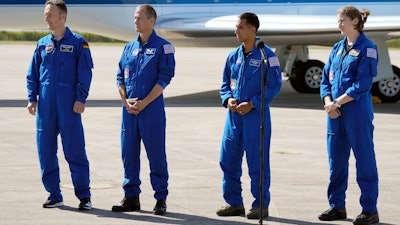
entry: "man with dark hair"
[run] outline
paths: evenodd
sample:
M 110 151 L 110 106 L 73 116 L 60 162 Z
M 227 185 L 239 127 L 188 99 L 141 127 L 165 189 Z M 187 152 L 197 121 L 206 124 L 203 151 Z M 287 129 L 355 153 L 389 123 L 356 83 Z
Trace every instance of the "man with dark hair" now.
M 50 194 L 47 200 L 43 205 L 44 208 L 51 208 L 63 206 L 63 199 L 60 188 L 60 179 L 57 155 L 57 136 L 61 133 L 64 155 L 70 168 L 75 194 L 80 200 L 79 210 L 87 210 L 92 208 L 91 200 L 89 172 L 89 162 L 86 155 L 84 133 L 81 117 L 81 113 L 83 113 L 91 82 L 93 64 L 88 44 L 82 36 L 72 32 L 65 25 L 67 14 L 67 8 L 63 0 L 48 0 L 45 4 L 44 18 L 51 33 L 39 40 L 27 73 L 28 104 L 27 108 L 30 114 L 36 115 L 37 134 L 36 139 L 43 183 L 45 188 Z
M 137 7 L 134 16 L 136 30 L 139 34 L 138 38 L 126 45 L 120 60 L 117 75 L 117 83 L 123 106 L 122 113 L 121 140 L 121 149 L 125 175 L 123 185 L 125 195 L 120 205 L 114 205 L 111 211 L 122 212 L 140 210 L 139 195 L 141 191 L 140 187 L 141 181 L 139 177 L 140 169 L 140 151 L 141 141 L 143 141 L 149 161 L 151 184 L 155 192 L 154 197 L 157 201 L 152 213 L 156 215 L 162 215 L 166 213 L 166 200 L 168 193 L 168 173 L 165 146 L 166 114 L 165 114 L 163 92 L 173 77 L 175 71 L 174 46 L 169 42 L 155 33 L 154 28 L 157 16 L 153 6 L 146 4 Z
M 217 210 L 217 216 L 239 216 L 245 213 L 241 191 L 242 160 L 245 150 L 249 173 L 251 180 L 251 193 L 255 199 L 246 215 L 247 219 L 259 219 L 262 209 L 263 217 L 268 216 L 268 208 L 270 200 L 270 174 L 269 153 L 271 133 L 271 123 L 269 105 L 278 94 L 282 85 L 281 72 L 278 59 L 274 53 L 268 46 L 264 45 L 263 49 L 269 62 L 267 67 L 263 62 L 261 51 L 255 45 L 257 40 L 256 33 L 259 27 L 259 21 L 257 15 L 250 13 L 243 13 L 238 17 L 235 33 L 237 38 L 242 44 L 231 52 L 226 60 L 220 92 L 223 106 L 229 109 L 227 115 L 220 153 L 220 166 L 223 172 L 223 196 L 227 205 Z M 261 111 L 263 111 L 265 124 L 265 135 L 262 139 L 264 143 L 264 168 L 263 205 L 261 205 L 260 188 L 260 133 Z M 260 83 L 262 71 L 266 72 L 265 77 L 267 84 L 262 89 L 265 96 L 263 109 L 261 102 L 261 87 Z

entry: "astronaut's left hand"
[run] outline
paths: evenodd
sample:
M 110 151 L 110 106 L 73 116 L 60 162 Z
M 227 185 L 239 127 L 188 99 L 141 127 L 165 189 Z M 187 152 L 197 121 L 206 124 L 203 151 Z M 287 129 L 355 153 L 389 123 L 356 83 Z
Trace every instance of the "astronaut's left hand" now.
M 84 112 L 85 108 L 85 104 L 81 102 L 77 101 L 75 101 L 73 108 L 73 112 L 74 112 L 78 114 L 80 114 Z
M 251 111 L 253 108 L 253 104 L 252 106 L 251 102 L 243 102 L 239 104 L 236 108 L 236 112 L 240 114 L 240 115 L 244 115 Z

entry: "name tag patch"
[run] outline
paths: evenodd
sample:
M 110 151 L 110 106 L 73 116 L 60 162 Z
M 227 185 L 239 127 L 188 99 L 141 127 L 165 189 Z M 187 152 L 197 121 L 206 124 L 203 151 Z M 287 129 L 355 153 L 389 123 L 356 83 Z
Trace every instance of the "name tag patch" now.
M 150 55 L 154 55 L 156 52 L 156 48 L 148 48 L 145 50 L 145 54 Z
M 351 56 L 358 56 L 360 52 L 359 50 L 353 49 L 349 52 L 350 57 Z
M 260 60 L 252 59 L 251 58 L 249 65 L 251 66 L 260 67 L 261 60 L 260 62 Z
M 60 47 L 60 51 L 63 52 L 67 52 L 72 53 L 74 48 L 74 46 L 72 45 L 66 45 L 62 44 Z

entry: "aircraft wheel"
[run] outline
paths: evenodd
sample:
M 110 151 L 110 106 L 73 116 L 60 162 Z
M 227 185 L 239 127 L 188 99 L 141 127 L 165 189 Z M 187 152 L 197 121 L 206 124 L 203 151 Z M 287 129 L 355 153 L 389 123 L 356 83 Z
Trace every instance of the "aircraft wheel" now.
M 379 81 L 374 83 L 372 88 L 371 91 L 372 95 L 378 97 L 383 101 L 381 102 L 394 103 L 400 100 L 400 69 L 397 67 L 392 65 L 393 71 L 393 75 L 391 78 L 385 79 Z
M 320 84 L 321 84 L 323 68 L 325 64 L 323 62 L 316 60 L 309 60 L 304 63 L 300 61 L 296 62 L 293 69 L 293 73 L 294 73 L 296 77 L 290 78 L 290 82 L 293 88 L 297 91 L 303 93 L 320 93 Z

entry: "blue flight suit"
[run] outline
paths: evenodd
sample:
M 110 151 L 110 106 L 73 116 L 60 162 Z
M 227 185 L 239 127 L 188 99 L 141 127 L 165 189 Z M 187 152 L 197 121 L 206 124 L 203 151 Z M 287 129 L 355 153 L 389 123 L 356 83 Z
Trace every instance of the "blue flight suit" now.
M 224 200 L 233 207 L 243 206 L 243 200 L 241 192 L 242 159 L 245 150 L 249 174 L 251 181 L 251 193 L 255 199 L 252 204 L 253 207 L 260 207 L 260 128 L 261 120 L 260 116 L 261 108 L 261 68 L 264 66 L 263 70 L 267 81 L 264 91 L 265 95 L 264 102 L 264 127 L 265 131 L 264 142 L 264 185 L 263 189 L 264 193 L 263 207 L 268 207 L 270 200 L 270 169 L 269 156 L 271 132 L 271 122 L 269 105 L 278 94 L 282 84 L 281 71 L 278 59 L 273 51 L 267 46 L 263 47 L 268 59 L 268 68 L 261 60 L 262 57 L 260 49 L 254 47 L 252 51 L 246 57 L 244 54 L 244 47 L 241 45 L 232 51 L 227 58 L 223 74 L 223 79 L 220 91 L 220 96 L 224 107 L 227 107 L 229 97 L 237 100 L 239 104 L 243 102 L 251 101 L 255 107 L 245 115 L 241 115 L 236 112 L 228 111 L 222 140 L 220 156 L 220 166 L 223 172 L 223 179 L 222 184 Z
M 320 92 L 322 100 L 326 96 L 331 96 L 334 100 L 345 93 L 355 100 L 342 105 L 340 109 L 341 116 L 336 119 L 332 119 L 327 115 L 327 147 L 330 171 L 330 179 L 327 192 L 330 206 L 335 209 L 340 209 L 345 208 L 345 193 L 348 183 L 348 162 L 351 148 L 353 150 L 356 161 L 357 176 L 357 181 L 361 191 L 360 203 L 362 207 L 362 212 L 377 212 L 378 185 L 378 175 L 375 156 L 373 138 L 373 114 L 372 99 L 370 91 L 372 85 L 373 79 L 377 74 L 377 68 L 378 58 L 377 49 L 374 43 L 367 38 L 362 31 L 352 48 L 346 50 L 347 37 L 335 44 L 329 58 L 327 63 L 324 68 Z
M 37 102 L 36 124 L 37 130 L 36 139 L 43 183 L 45 188 L 50 194 L 49 199 L 55 202 L 63 201 L 60 186 L 59 166 L 58 162 L 57 153 L 58 146 L 57 139 L 59 133 L 61 136 L 65 159 L 69 163 L 75 194 L 79 199 L 90 198 L 89 162 L 86 155 L 84 133 L 81 117 L 81 115 L 73 112 L 73 108 L 75 101 L 85 103 L 88 96 L 92 75 L 93 62 L 91 56 L 88 44 L 84 38 L 78 34 L 72 32 L 66 26 L 66 32 L 63 38 L 58 41 L 53 38 L 52 34 L 47 35 L 39 40 L 27 73 L 28 102 Z
M 154 197 L 158 200 L 165 200 L 168 194 L 168 173 L 165 146 L 165 140 L 166 118 L 164 107 L 164 99 L 162 93 L 137 115 L 129 114 L 124 106 L 122 110 L 121 147 L 123 164 L 125 172 L 123 186 L 125 193 L 125 197 L 138 197 L 141 191 L 140 187 L 141 181 L 139 177 L 140 169 L 140 148 L 141 140 L 143 141 L 149 161 L 150 169 L 150 176 L 152 187 L 155 192 Z M 161 37 L 153 31 L 147 42 L 143 44 L 140 43 L 140 36 L 135 40 L 127 44 L 124 49 L 120 60 L 117 75 L 117 86 L 125 85 L 126 89 L 127 98 L 133 98 L 144 99 L 151 91 L 154 85 L 158 84 L 165 89 L 170 82 L 174 75 L 175 68 L 174 49 L 173 45 Z

